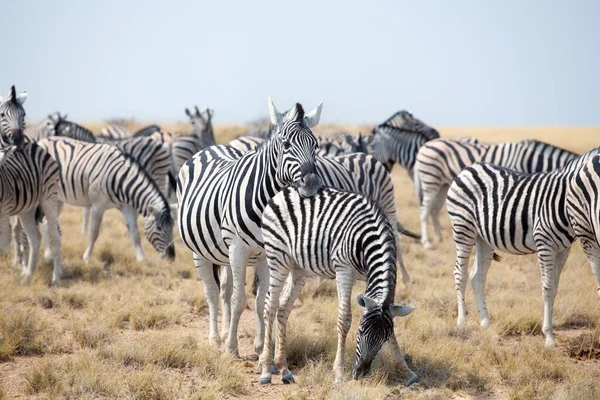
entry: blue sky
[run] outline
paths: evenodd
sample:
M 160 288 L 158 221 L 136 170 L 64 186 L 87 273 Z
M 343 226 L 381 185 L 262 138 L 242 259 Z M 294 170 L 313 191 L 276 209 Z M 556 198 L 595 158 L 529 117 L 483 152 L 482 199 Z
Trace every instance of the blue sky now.
M 0 69 L 0 91 L 5 94 L 11 83 L 30 94 L 25 107 L 30 119 L 38 119 L 53 111 L 67 112 L 74 121 L 97 120 L 113 117 L 134 117 L 143 121 L 170 122 L 185 120 L 184 107 L 196 104 L 215 109 L 214 123 L 242 123 L 267 114 L 267 95 L 283 110 L 300 101 L 309 110 L 324 100 L 322 121 L 345 123 L 376 123 L 400 109 L 407 109 L 426 122 L 438 126 L 469 126 L 600 125 L 600 1 L 340 1 L 130 1 L 23 0 L 2 3 L 3 42 Z

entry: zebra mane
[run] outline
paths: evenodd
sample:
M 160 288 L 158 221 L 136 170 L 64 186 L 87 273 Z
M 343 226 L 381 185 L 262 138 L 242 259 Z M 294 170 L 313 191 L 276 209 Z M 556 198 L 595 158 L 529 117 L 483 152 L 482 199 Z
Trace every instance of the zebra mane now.
M 376 134 L 377 128 L 384 127 L 392 128 L 403 132 L 421 134 L 431 140 L 440 137 L 439 133 L 435 128 L 431 127 L 413 116 L 412 114 L 405 110 L 400 110 L 382 123 L 376 126 L 371 132 Z
M 151 177 L 138 161 L 133 157 L 129 154 L 119 151 L 122 156 L 138 169 L 137 174 L 144 176 L 159 195 L 162 202 L 164 206 L 162 211 L 161 209 L 161 215 L 165 208 L 169 213 L 170 217 L 170 212 L 167 200 L 164 195 L 160 189 Z

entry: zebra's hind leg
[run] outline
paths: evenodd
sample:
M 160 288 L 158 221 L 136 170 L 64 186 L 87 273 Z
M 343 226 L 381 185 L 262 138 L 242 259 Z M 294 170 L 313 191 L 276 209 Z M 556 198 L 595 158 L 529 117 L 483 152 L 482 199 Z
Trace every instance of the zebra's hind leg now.
M 136 254 L 136 258 L 138 262 L 145 262 L 146 258 L 141 244 L 140 237 L 138 229 L 137 220 L 137 211 L 129 206 L 123 206 L 120 210 L 123 215 L 125 219 L 126 225 L 128 230 L 135 249 Z
M 408 272 L 404 263 L 402 246 L 400 240 L 399 235 L 396 231 L 395 235 L 396 245 L 396 252 L 397 262 L 400 266 L 400 270 L 402 275 L 402 280 L 405 287 L 409 288 L 411 283 L 410 280 L 410 276 Z
M 90 207 L 85 207 L 84 210 L 83 214 L 82 229 L 82 234 L 86 234 L 88 230 L 90 214 Z
M 231 269 L 228 265 L 224 267 L 219 267 L 222 268 L 220 287 L 220 293 L 222 309 L 221 331 L 223 336 L 222 339 L 225 340 L 229 327 L 231 316 L 231 303 L 233 284 L 232 274 Z
M 335 379 L 336 383 L 341 383 L 344 379 L 344 365 L 345 343 L 347 335 L 351 325 L 352 316 L 351 309 L 351 294 L 355 279 L 352 271 L 340 267 L 336 272 L 336 280 L 339 305 L 337 326 L 338 334 L 338 339 L 337 350 L 334 365 Z
M 233 282 L 232 305 L 230 325 L 228 334 L 225 345 L 226 351 L 239 358 L 238 341 L 237 334 L 240 317 L 246 305 L 245 281 L 246 279 L 246 269 L 248 261 L 248 254 L 244 245 L 238 242 L 231 245 L 229 249 L 229 258 L 233 276 Z
M 259 360 L 261 367 L 260 384 L 269 384 L 272 380 L 272 375 L 271 366 L 273 362 L 273 327 L 277 310 L 280 304 L 280 296 L 285 282 L 290 272 L 289 268 L 285 265 L 277 264 L 276 268 L 270 264 L 270 268 L 269 291 L 259 294 L 266 297 L 264 314 L 265 324 L 265 336 L 264 345 Z M 285 347 L 285 338 L 283 338 L 283 344 Z M 274 259 L 273 263 L 277 262 Z
M 584 238 L 580 238 L 581 245 L 591 265 L 592 272 L 594 276 L 597 283 L 597 293 L 600 298 L 600 249 L 594 239 L 594 241 Z
M 390 337 L 387 343 L 393 357 L 399 363 L 400 367 L 408 377 L 407 381 L 406 386 L 409 386 L 419 381 L 419 377 L 409 368 L 407 364 L 403 353 L 400 348 L 396 337 L 394 332 Z
M 494 255 L 494 248 L 492 247 L 479 236 L 478 235 L 475 242 L 476 244 L 476 258 L 470 275 L 472 287 L 474 292 L 479 316 L 480 318 L 480 326 L 487 329 L 491 324 L 484 293 L 487 274 Z
M 15 269 L 22 268 L 25 263 L 24 258 L 24 243 L 22 243 L 28 239 L 24 235 L 21 223 L 18 217 L 15 217 L 14 221 L 11 221 L 14 259 L 13 264 Z
M 465 292 L 468 279 L 468 265 L 472 249 L 475 243 L 476 233 L 474 230 L 462 231 L 457 227 L 465 225 L 453 226 L 453 233 L 456 246 L 456 257 L 454 271 L 455 288 L 457 295 L 458 314 L 457 321 L 457 326 L 459 330 L 465 328 L 467 320 L 465 305 Z
M 195 267 L 199 272 L 204 285 L 205 295 L 209 311 L 209 343 L 219 345 L 221 342 L 218 332 L 217 318 L 218 312 L 218 287 L 213 272 L 213 264 L 206 260 L 201 260 L 197 254 L 193 252 L 193 258 Z
M 41 241 L 41 235 L 38 229 L 35 217 L 35 208 L 19 216 L 22 225 L 28 240 L 29 254 L 27 267 L 22 271 L 21 278 L 21 284 L 25 284 L 30 281 L 36 268 L 38 260 Z
M 306 282 L 307 278 L 304 270 L 295 267 L 291 272 L 291 279 L 287 280 L 284 293 L 280 300 L 277 312 L 277 343 L 275 355 L 275 364 L 281 372 L 281 379 L 284 384 L 294 383 L 294 379 L 292 374 L 287 365 L 287 356 L 285 346 L 287 322 L 294 304 Z
M 8 215 L 2 215 L 0 218 L 0 254 L 4 254 L 9 246 L 11 239 L 12 234 L 11 233 L 11 226 L 10 219 Z
M 255 333 L 254 348 L 255 352 L 260 356 L 263 347 L 265 332 L 264 317 L 265 299 L 266 295 L 262 294 L 268 290 L 269 284 L 269 269 L 266 258 L 261 258 L 258 262 L 255 267 L 256 276 L 258 280 L 257 294 L 255 300 L 256 334 Z
M 438 192 L 435 196 L 433 202 L 431 206 L 431 218 L 434 229 L 438 242 L 442 242 L 443 240 L 440 221 L 440 213 L 445 203 L 448 190 L 449 190 L 449 185 L 444 185 Z
M 61 235 L 58 223 L 59 210 L 61 209 L 62 205 L 52 201 L 47 203 L 45 202 L 41 205 L 46 221 L 44 225 L 45 231 L 45 238 L 46 246 L 51 248 L 53 263 L 53 271 L 52 284 L 55 285 L 59 283 L 62 275 L 61 252 Z
M 90 260 L 94 245 L 99 235 L 104 209 L 92 205 L 91 210 L 91 221 L 89 233 L 89 241 L 88 246 L 83 256 L 84 263 L 88 264 Z
M 538 252 L 538 257 L 542 278 L 542 290 L 544 305 L 544 313 L 542 331 L 546 338 L 545 343 L 546 347 L 555 347 L 557 344 L 553 334 L 553 329 L 552 324 L 554 303 L 559 283 L 560 274 L 568 256 L 570 249 L 557 252 L 549 249 L 543 249 Z

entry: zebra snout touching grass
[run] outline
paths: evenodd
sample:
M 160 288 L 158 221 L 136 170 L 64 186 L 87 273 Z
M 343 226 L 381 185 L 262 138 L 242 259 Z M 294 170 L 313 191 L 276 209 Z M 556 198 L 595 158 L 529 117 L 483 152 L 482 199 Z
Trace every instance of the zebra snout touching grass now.
M 177 186 L 179 232 L 183 241 L 193 253 L 194 264 L 203 280 L 209 312 L 209 342 L 220 343 L 217 324 L 219 285 L 214 275 L 215 266 L 231 265 L 231 300 L 223 303 L 223 330 L 228 331 L 225 346 L 229 353 L 238 355 L 238 325 L 241 314 L 246 304 L 245 282 L 247 265 L 254 265 L 265 284 L 268 272 L 264 254 L 261 227 L 262 212 L 269 199 L 285 186 L 298 185 L 303 195 L 312 196 L 320 186 L 320 179 L 315 174 L 315 162 L 317 141 L 311 129 L 318 124 L 321 112 L 322 103 L 309 113 L 305 113 L 303 108 L 299 103 L 285 114 L 280 113 L 269 98 L 269 114 L 275 130 L 271 136 L 256 148 L 245 153 L 227 145 L 212 146 L 196 154 L 186 162 L 179 172 Z M 258 296 L 256 304 L 257 326 L 254 347 L 257 353 L 261 353 L 264 335 L 263 313 L 265 297 Z
M 261 371 L 260 384 L 271 383 L 272 374 L 270 367 L 273 361 L 273 324 L 277 319 L 277 347 L 275 353 L 275 363 L 281 372 L 283 383 L 292 383 L 294 379 L 287 366 L 286 355 L 286 328 L 288 316 L 308 276 L 313 275 L 336 280 L 339 305 L 337 329 L 338 333 L 338 343 L 334 366 L 336 381 L 341 382 L 344 377 L 344 366 L 345 342 L 351 323 L 351 292 L 356 279 L 366 280 L 366 292 L 357 296 L 358 304 L 365 309 L 361 318 L 357 335 L 356 358 L 352 374 L 354 378 L 360 378 L 370 371 L 371 363 L 380 350 L 384 343 L 388 343 L 393 355 L 406 375 L 409 386 L 419 379 L 407 366 L 394 334 L 393 318 L 410 314 L 414 308 L 394 304 L 396 281 L 396 249 L 395 230 L 376 204 L 358 194 L 325 187 L 313 197 L 305 198 L 294 188 L 286 188 L 271 199 L 263 213 L 262 228 L 266 256 L 269 268 L 269 289 L 266 293 L 259 290 L 259 295 L 266 296 L 265 321 L 265 341 L 260 359 Z
M 542 330 L 546 338 L 546 346 L 556 346 L 556 341 L 553 334 L 552 317 L 555 297 L 557 292 L 560 275 L 576 236 L 567 211 L 567 199 L 573 177 L 585 175 L 582 166 L 599 153 L 597 148 L 567 163 L 564 167 L 552 172 L 527 174 L 486 163 L 476 163 L 459 173 L 448 190 L 447 205 L 456 246 L 456 256 L 454 275 L 458 306 L 457 324 L 460 330 L 466 325 L 465 292 L 468 279 L 467 272 L 468 264 L 473 247 L 476 251 L 476 260 L 471 275 L 471 282 L 475 296 L 481 327 L 490 327 L 490 318 L 485 299 L 484 290 L 488 269 L 493 259 L 498 259 L 495 250 L 517 255 L 537 253 L 539 267 L 541 272 L 544 309 Z M 585 190 L 591 190 L 593 194 L 598 188 L 592 185 L 580 192 L 579 198 L 589 203 Z M 582 235 L 584 246 L 586 236 L 583 229 Z
M 53 137 L 38 142 L 39 146 L 47 150 L 59 166 L 60 174 L 60 200 L 65 203 L 81 207 L 89 207 L 91 220 L 89 232 L 89 244 L 82 258 L 87 264 L 90 260 L 94 246 L 99 234 L 101 222 L 105 211 L 112 208 L 118 208 L 124 216 L 138 259 L 145 260 L 137 225 L 137 214 L 143 215 L 146 237 L 163 259 L 172 262 L 176 256 L 173 241 L 173 222 L 168 204 L 162 192 L 153 180 L 136 161 L 113 146 L 101 144 L 93 144 L 67 138 Z
M 27 93 L 23 92 L 17 95 L 14 84 L 10 89 L 8 97 L 4 98 L 0 93 L 0 147 L 6 147 L 14 145 L 18 148 L 22 147 L 24 143 L 25 117 L 26 114 L 23 105 L 27 97 Z

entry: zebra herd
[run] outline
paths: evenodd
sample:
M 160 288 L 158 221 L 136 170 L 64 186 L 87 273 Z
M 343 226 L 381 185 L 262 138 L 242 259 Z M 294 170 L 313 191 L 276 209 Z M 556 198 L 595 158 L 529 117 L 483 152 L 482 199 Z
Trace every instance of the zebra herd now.
M 25 93 L 17 94 L 13 85 L 7 98 L 0 97 L 0 249 L 6 248 L 12 240 L 21 283 L 29 283 L 38 261 L 41 238 L 39 224 L 43 221 L 45 258 L 54 261 L 53 284 L 58 284 L 62 273 L 59 216 L 64 203 L 85 208 L 83 231 L 88 234 L 88 246 L 82 258 L 89 263 L 105 210 L 116 208 L 123 214 L 139 262 L 145 261 L 137 225 L 138 214 L 143 218 L 145 236 L 164 260 L 174 261 L 172 202 L 177 200 L 177 226 L 183 243 L 192 251 L 194 264 L 203 281 L 209 312 L 209 342 L 224 345 L 226 351 L 238 357 L 238 325 L 246 303 L 246 266 L 254 266 L 256 277 L 256 332 L 253 349 L 259 356 L 260 384 L 271 383 L 273 370 L 280 370 L 283 383 L 295 381 L 286 361 L 286 324 L 294 302 L 310 276 L 336 280 L 338 296 L 338 346 L 334 364 L 336 381 L 343 381 L 345 342 L 351 323 L 351 293 L 355 280 L 366 280 L 366 293 L 357 295 L 357 303 L 365 309 L 359 323 L 352 377 L 364 377 L 383 345 L 387 344 L 410 385 L 419 379 L 405 361 L 394 333 L 393 318 L 410 314 L 414 308 L 394 303 L 398 264 L 404 285 L 412 284 L 403 260 L 400 233 L 420 240 L 425 248 L 433 248 L 427 229 L 430 222 L 441 242 L 440 210 L 446 202 L 457 252 L 454 270 L 459 329 L 466 325 L 465 294 L 468 262 L 474 247 L 477 258 L 470 276 L 482 328 L 491 324 L 483 291 L 490 263 L 500 258 L 495 251 L 517 254 L 538 253 L 544 305 L 543 326 L 547 347 L 556 345 L 552 330 L 552 313 L 560 275 L 573 242 L 578 238 L 591 263 L 600 296 L 600 195 L 600 147 L 581 156 L 536 140 L 497 144 L 482 143 L 472 138 L 442 139 L 437 131 L 405 111 L 398 112 L 365 135 L 333 134 L 318 137 L 311 131 L 319 122 L 323 104 L 308 112 L 299 104 L 281 113 L 269 98 L 270 127 L 245 134 L 225 145 L 216 145 L 212 123 L 213 110 L 185 109 L 192 128 L 188 134 L 169 134 L 154 124 L 134 133 L 119 125 L 107 126 L 100 136 L 54 112 L 38 124 L 25 128 Z M 413 180 L 420 208 L 421 236 L 408 231 L 397 218 L 393 184 L 389 173 L 395 164 L 402 166 Z M 221 335 L 218 325 L 219 296 L 222 310 Z M 276 318 L 277 342 L 272 334 Z

